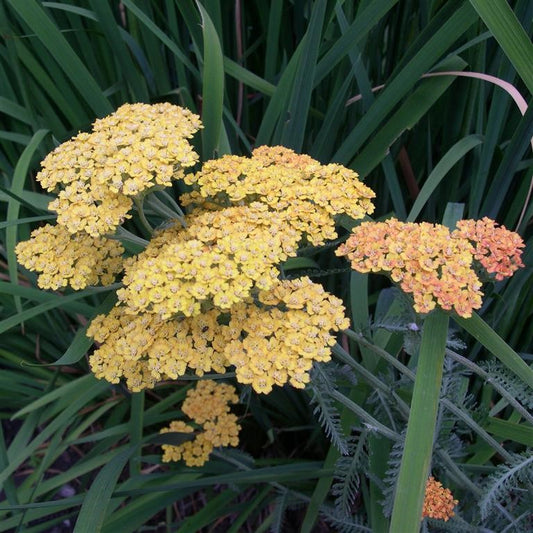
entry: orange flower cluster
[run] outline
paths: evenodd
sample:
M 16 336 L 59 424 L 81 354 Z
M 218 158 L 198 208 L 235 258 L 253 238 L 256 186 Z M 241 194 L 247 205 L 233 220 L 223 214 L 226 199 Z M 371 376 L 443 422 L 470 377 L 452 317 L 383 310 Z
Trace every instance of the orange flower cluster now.
M 348 257 L 354 270 L 361 272 L 389 272 L 391 279 L 399 284 L 403 291 L 413 296 L 415 310 L 420 313 L 428 313 L 438 305 L 446 311 L 454 310 L 458 315 L 466 318 L 471 316 L 473 310 L 481 307 L 482 301 L 481 282 L 473 266 L 474 258 L 490 273 L 495 273 L 497 281 L 511 275 L 515 270 L 523 265 L 520 258 L 523 242 L 517 234 L 497 225 L 488 218 L 480 221 L 466 220 L 458 222 L 458 229 L 451 232 L 444 225 L 424 223 L 403 223 L 394 218 L 383 222 L 365 222 L 355 228 L 346 242 L 337 249 L 336 255 Z
M 456 234 L 473 242 L 475 249 L 474 257 L 484 268 L 490 274 L 495 274 L 495 279 L 499 281 L 512 275 L 519 268 L 524 266 L 521 258 L 522 248 L 526 245 L 517 233 L 507 230 L 504 226 L 500 226 L 493 220 L 485 217 L 480 220 L 462 220 L 458 222 Z
M 480 308 L 482 301 L 481 284 L 471 266 L 474 249 L 467 239 L 453 237 L 445 226 L 426 223 L 403 223 L 393 218 L 384 222 L 365 222 L 355 228 L 346 242 L 337 249 L 336 254 L 348 257 L 354 270 L 361 272 L 389 272 L 393 281 L 398 282 L 403 290 L 413 296 L 415 310 L 420 313 L 427 313 L 433 310 L 437 305 L 446 310 L 454 309 L 460 316 L 467 317 L 471 315 L 473 309 Z
M 234 386 L 218 383 L 212 380 L 199 381 L 196 388 L 188 390 L 185 400 L 182 405 L 182 412 L 201 428 L 192 441 L 187 441 L 179 445 L 162 445 L 164 453 L 162 461 L 166 462 L 184 460 L 187 466 L 201 466 L 206 462 L 214 448 L 220 446 L 237 446 L 240 427 L 237 422 L 237 416 L 231 413 L 229 405 L 237 403 L 238 399 Z M 171 422 L 170 426 L 162 429 L 160 433 L 176 432 L 183 433 L 194 433 L 194 427 L 180 420 Z
M 422 518 L 427 517 L 447 521 L 454 516 L 454 508 L 459 501 L 454 499 L 450 489 L 445 489 L 440 482 L 435 480 L 432 476 L 428 478 L 426 485 L 425 497 L 423 507 Z

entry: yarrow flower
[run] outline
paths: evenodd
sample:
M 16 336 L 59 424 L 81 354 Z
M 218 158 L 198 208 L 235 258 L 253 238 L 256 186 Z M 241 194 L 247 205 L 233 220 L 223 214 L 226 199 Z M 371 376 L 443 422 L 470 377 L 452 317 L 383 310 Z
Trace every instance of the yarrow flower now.
M 519 268 L 524 266 L 521 258 L 522 248 L 526 245 L 517 233 L 507 230 L 504 226 L 500 226 L 494 221 L 485 216 L 482 220 L 462 220 L 457 223 L 457 229 L 454 233 L 472 242 L 475 247 L 474 259 L 478 261 L 489 274 L 495 274 L 494 278 L 498 281 L 511 276 Z
M 33 231 L 30 240 L 18 243 L 16 247 L 17 260 L 29 270 L 40 272 L 38 279 L 38 286 L 44 289 L 57 289 L 69 286 L 78 291 L 90 285 L 108 285 L 114 282 L 116 275 L 123 269 L 123 261 L 122 256 L 124 249 L 118 241 L 102 237 L 94 237 L 82 232 L 72 235 L 61 225 L 46 225 Z
M 133 313 L 146 312 L 155 313 L 166 319 L 178 314 L 192 316 L 200 314 L 204 301 L 224 310 L 230 309 L 233 304 L 247 298 L 253 288 L 267 289 L 273 286 L 279 274 L 277 265 L 296 253 L 296 246 L 300 235 L 281 221 L 273 217 L 264 204 L 255 202 L 248 206 L 232 207 L 217 211 L 208 211 L 186 217 L 186 229 L 177 225 L 157 233 L 143 253 L 126 263 L 124 282 L 125 288 L 118 291 L 119 298 Z
M 440 520 L 447 521 L 455 515 L 454 508 L 457 504 L 458 500 L 453 499 L 453 495 L 449 489 L 444 488 L 440 482 L 435 480 L 432 476 L 428 478 L 426 485 L 425 497 L 423 507 L 422 518 L 427 517 Z
M 194 202 L 213 201 L 223 205 L 249 203 L 253 201 L 262 202 L 295 229 L 312 244 L 318 245 L 336 237 L 334 215 L 345 213 L 355 219 L 359 219 L 373 212 L 372 199 L 375 195 L 372 190 L 359 181 L 357 173 L 337 164 L 323 165 L 309 156 L 297 154 L 290 149 L 280 146 L 271 147 L 263 146 L 254 150 L 251 158 L 228 155 L 205 163 L 199 172 L 185 176 L 185 182 L 196 187 L 196 191 L 181 197 L 185 204 Z
M 471 266 L 474 249 L 466 239 L 453 237 L 445 226 L 426 223 L 403 223 L 393 218 L 382 223 L 365 222 L 353 229 L 351 235 L 346 242 L 337 249 L 336 255 L 345 256 L 351 261 L 352 268 L 360 272 L 388 272 L 394 282 L 398 283 L 405 292 L 412 294 L 414 301 L 414 309 L 420 313 L 428 313 L 438 305 L 445 310 L 453 309 L 461 316 L 467 317 L 471 315 L 472 310 L 481 307 L 481 284 Z
M 49 208 L 58 213 L 58 223 L 64 226 L 72 233 L 83 231 L 95 236 L 111 233 L 126 219 L 133 204 L 132 198 L 136 197 L 155 186 L 165 187 L 170 185 L 172 180 L 182 178 L 186 168 L 194 165 L 199 158 L 188 141 L 201 126 L 198 116 L 183 108 L 168 103 L 150 104 L 124 104 L 114 113 L 104 118 L 96 120 L 91 133 L 81 133 L 59 146 L 44 159 L 37 179 L 46 190 L 58 192 L 58 198 L 50 203 Z
M 237 381 L 246 384 L 251 384 L 256 392 L 268 394 L 275 385 L 281 386 L 288 382 L 296 388 L 304 388 L 310 379 L 309 373 L 314 361 L 325 362 L 331 360 L 330 348 L 335 342 L 335 337 L 330 333 L 346 329 L 349 325 L 341 300 L 327 293 L 322 286 L 314 283 L 306 277 L 293 280 L 281 280 L 272 290 L 259 292 L 258 297 L 259 305 L 237 304 L 232 308 L 229 329 L 234 333 L 241 333 L 229 342 L 224 353 L 229 363 L 235 366 Z
M 145 313 L 130 314 L 124 306 L 116 306 L 106 315 L 100 315 L 94 319 L 88 329 L 87 334 L 100 344 L 89 359 L 91 369 L 97 378 L 117 384 L 123 377 L 129 390 L 136 392 L 146 388 L 153 388 L 157 382 L 167 379 L 176 379 L 183 376 L 189 368 L 199 376 L 210 371 L 224 373 L 228 364 L 223 352 L 229 338 L 225 337 L 226 329 L 218 323 L 219 310 L 207 311 L 195 317 L 181 319 L 163 320 L 157 315 Z
M 520 256 L 521 239 L 518 235 L 488 223 L 488 219 L 480 225 L 473 221 L 462 221 L 458 223 L 458 229 L 452 232 L 443 225 L 424 223 L 403 223 L 393 218 L 384 222 L 365 222 L 355 228 L 348 240 L 335 251 L 338 256 L 346 256 L 351 262 L 352 268 L 360 272 L 386 272 L 407 293 L 413 294 L 414 308 L 418 313 L 428 313 L 438 305 L 445 310 L 454 310 L 459 316 L 470 317 L 473 310 L 481 307 L 482 301 L 481 282 L 473 267 L 473 259 L 477 259 L 492 272 L 497 272 L 497 277 L 510 275 L 521 265 Z
M 309 380 L 309 371 L 314 361 L 322 362 L 330 360 L 330 347 L 336 340 L 331 333 L 347 328 L 349 324 L 341 301 L 307 278 L 280 281 L 270 290 L 258 291 L 256 300 L 248 297 L 245 302 L 234 304 L 228 313 L 215 308 L 191 317 L 168 319 L 150 313 L 130 314 L 124 306 L 118 305 L 108 314 L 95 317 L 86 333 L 101 344 L 90 357 L 91 369 L 97 378 L 117 383 L 124 378 L 129 389 L 135 391 L 152 387 L 163 379 L 177 379 L 191 369 L 199 376 L 211 371 L 224 373 L 228 367 L 235 366 L 237 382 L 251 385 L 257 393 L 269 393 L 275 385 L 281 386 L 287 383 L 302 389 Z
M 160 433 L 176 432 L 185 433 L 196 433 L 193 440 L 187 441 L 179 445 L 162 445 L 164 453 L 162 461 L 166 462 L 183 460 L 187 466 L 201 466 L 206 462 L 214 448 L 220 446 L 237 446 L 240 427 L 234 414 L 230 413 L 230 405 L 239 402 L 234 387 L 211 380 L 202 380 L 192 389 L 187 392 L 186 398 L 182 405 L 182 411 L 200 428 L 195 432 L 195 427 L 181 420 L 171 422 L 170 426 L 162 429 Z

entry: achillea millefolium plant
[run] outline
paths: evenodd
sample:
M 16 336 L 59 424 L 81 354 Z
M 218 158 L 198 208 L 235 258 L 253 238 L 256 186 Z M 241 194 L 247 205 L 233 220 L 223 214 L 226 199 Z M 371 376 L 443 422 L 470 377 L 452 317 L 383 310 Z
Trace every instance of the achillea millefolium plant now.
M 303 390 L 312 380 L 312 370 L 328 363 L 340 332 L 351 331 L 343 301 L 305 275 L 287 277 L 283 266 L 307 247 L 322 247 L 339 237 L 335 223 L 342 214 L 356 224 L 348 238 L 335 251 L 337 256 L 347 256 L 354 271 L 384 273 L 403 291 L 421 321 L 441 320 L 434 333 L 446 337 L 447 312 L 468 319 L 482 304 L 482 282 L 510 277 L 521 266 L 523 242 L 517 234 L 489 220 L 459 220 L 453 230 L 441 224 L 405 223 L 393 218 L 378 223 L 367 219 L 373 212 L 373 191 L 362 183 L 355 172 L 337 164 L 324 165 L 310 157 L 280 146 L 255 148 L 250 157 L 225 156 L 205 162 L 196 172 L 192 169 L 199 159 L 188 140 L 202 127 L 199 116 L 172 104 L 126 104 L 110 115 L 95 122 L 90 133 L 81 133 L 57 147 L 43 162 L 36 181 L 57 196 L 47 207 L 58 214 L 56 222 L 39 228 L 16 247 L 17 258 L 24 267 L 39 274 L 37 282 L 42 289 L 79 289 L 99 284 L 116 289 L 116 303 L 109 312 L 94 317 L 85 334 L 96 342 L 88 361 L 95 376 L 112 384 L 124 383 L 132 393 L 193 374 L 199 378 L 196 387 L 188 389 L 180 409 L 188 420 L 177 419 L 159 431 L 181 435 L 183 443 L 163 445 L 162 462 L 183 460 L 188 467 L 203 467 L 216 447 L 238 446 L 242 422 L 229 409 L 240 401 L 233 381 L 242 389 L 250 386 L 253 394 L 270 394 L 275 387 L 291 386 Z M 420 516 L 446 521 L 454 516 L 455 498 L 430 476 Z M 175 201 L 169 186 L 180 179 L 190 188 Z M 434 412 L 429 412 L 427 433 L 433 438 Z M 125 252 L 128 241 L 143 248 L 136 253 Z M 131 233 L 131 220 L 137 220 L 140 234 Z M 439 357 L 421 350 L 419 357 Z M 417 407 L 415 391 L 411 412 Z M 215 375 L 217 380 L 200 378 Z

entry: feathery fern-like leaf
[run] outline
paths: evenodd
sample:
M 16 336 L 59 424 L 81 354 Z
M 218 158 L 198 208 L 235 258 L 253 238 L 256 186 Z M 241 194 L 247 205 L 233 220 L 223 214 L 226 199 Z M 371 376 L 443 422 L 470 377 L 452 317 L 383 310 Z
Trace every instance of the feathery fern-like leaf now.
M 312 370 L 310 388 L 313 394 L 310 404 L 316 404 L 313 414 L 318 415 L 319 421 L 323 428 L 327 437 L 337 448 L 341 454 L 345 455 L 349 452 L 347 441 L 340 423 L 340 415 L 335 405 L 334 401 L 328 393 L 336 387 L 330 373 L 335 370 L 328 370 L 320 365 L 315 365 Z
M 348 455 L 340 457 L 336 463 L 334 476 L 335 480 L 331 492 L 336 497 L 335 504 L 338 511 L 348 516 L 351 515 L 353 505 L 358 492 L 360 479 L 358 474 L 364 469 L 364 465 L 367 461 L 366 451 L 365 448 L 368 432 L 367 430 L 363 430 L 357 439 L 351 438 L 348 442 L 350 450 Z
M 533 455 L 529 449 L 529 453 L 518 454 L 514 454 L 511 462 L 505 464 L 499 465 L 496 471 L 487 479 L 483 495 L 479 503 L 482 518 L 485 519 L 489 514 L 493 512 L 495 505 L 499 503 L 505 506 L 507 510 L 511 510 L 518 500 L 525 498 L 529 499 L 533 505 L 533 496 L 532 492 L 533 484 Z

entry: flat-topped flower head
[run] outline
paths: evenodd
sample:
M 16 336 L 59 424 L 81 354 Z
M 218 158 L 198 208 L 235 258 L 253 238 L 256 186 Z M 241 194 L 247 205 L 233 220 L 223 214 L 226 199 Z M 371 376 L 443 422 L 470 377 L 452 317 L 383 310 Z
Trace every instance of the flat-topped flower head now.
M 227 328 L 218 323 L 219 311 L 214 309 L 193 317 L 181 319 L 161 320 L 157 314 L 130 314 L 124 306 L 116 306 L 106 315 L 100 315 L 93 320 L 87 332 L 99 345 L 89 359 L 91 369 L 98 379 L 104 379 L 115 384 L 124 379 L 129 390 L 134 392 L 153 387 L 159 382 L 169 379 L 177 379 L 190 370 L 201 376 L 206 372 L 224 373 L 229 364 L 224 355 L 225 344 L 230 340 L 226 335 Z
M 199 314 L 204 303 L 226 310 L 249 296 L 252 288 L 267 289 L 273 286 L 279 274 L 277 265 L 296 253 L 296 245 L 299 240 L 299 234 L 279 219 L 273 217 L 264 204 L 254 203 L 248 206 L 232 207 L 217 211 L 208 211 L 186 217 L 187 228 L 183 228 L 177 225 L 157 233 L 143 253 L 127 263 L 124 281 L 125 288 L 118 291 L 119 298 L 133 312 L 146 312 L 155 313 L 165 319 L 177 315 L 191 316 Z
M 511 276 L 519 268 L 524 266 L 521 259 L 522 249 L 525 245 L 521 237 L 517 233 L 507 230 L 504 226 L 500 226 L 493 220 L 485 217 L 480 220 L 462 220 L 457 223 L 457 229 L 454 234 L 471 241 L 475 248 L 474 259 L 479 262 L 489 275 L 494 275 L 495 280 L 499 281 Z
M 471 316 L 472 310 L 480 307 L 482 302 L 481 284 L 472 267 L 474 249 L 467 239 L 454 238 L 445 226 L 426 223 L 403 223 L 393 218 L 383 222 L 365 222 L 353 229 L 351 235 L 346 242 L 337 249 L 336 254 L 347 257 L 351 262 L 352 268 L 360 272 L 386 272 L 407 293 L 411 294 L 414 300 L 414 310 L 423 314 L 430 312 L 438 305 L 445 310 L 453 310 L 463 317 Z
M 45 225 L 33 231 L 30 240 L 18 243 L 16 250 L 18 262 L 31 271 L 39 272 L 38 284 L 41 288 L 54 290 L 69 286 L 75 290 L 79 290 L 91 285 L 109 285 L 113 283 L 117 274 L 122 271 L 123 265 L 122 255 L 125 250 L 118 241 L 100 237 L 93 237 L 83 232 L 72 235 L 61 225 Z
M 331 360 L 330 348 L 335 342 L 335 337 L 331 334 L 349 326 L 341 300 L 327 293 L 322 286 L 314 283 L 308 277 L 290 281 L 286 280 L 280 281 L 272 289 L 258 292 L 259 305 L 248 303 L 236 304 L 231 310 L 231 318 L 228 326 L 234 337 L 226 347 L 224 352 L 229 364 L 235 365 L 237 381 L 250 385 L 259 393 L 270 393 L 274 385 L 281 386 L 287 383 L 297 388 L 304 388 L 309 381 L 309 372 L 314 361 L 323 362 Z
M 360 219 L 374 210 L 371 200 L 375 195 L 372 190 L 359 181 L 357 173 L 337 164 L 323 165 L 309 156 L 297 154 L 288 148 L 263 146 L 254 150 L 251 158 L 228 155 L 216 160 L 206 162 L 198 173 L 186 175 L 185 182 L 196 187 L 196 192 L 182 197 L 186 204 L 201 198 L 218 202 L 223 205 L 249 203 L 256 200 L 268 205 L 270 210 L 274 211 L 311 243 L 316 245 L 323 244 L 325 240 L 336 238 L 334 215 L 344 213 L 355 219 Z
M 425 500 L 424 498 L 422 518 L 427 517 L 439 520 L 447 521 L 455 515 L 454 509 L 459 500 L 455 500 L 450 490 L 443 487 L 441 483 L 430 476 L 426 483 Z
M 94 236 L 111 232 L 127 218 L 132 205 L 132 198 L 155 186 L 169 187 L 172 180 L 183 177 L 185 168 L 193 166 L 199 158 L 188 141 L 201 126 L 199 117 L 187 110 L 169 103 L 147 104 L 124 104 L 112 115 L 94 121 L 92 133 L 81 133 L 59 146 L 44 159 L 37 179 L 45 189 L 59 193 L 59 198 L 51 203 L 49 207 L 58 213 L 58 222 L 66 227 L 70 232 L 85 231 Z
M 171 422 L 170 426 L 162 429 L 160 433 L 176 432 L 188 434 L 195 433 L 194 439 L 185 442 L 179 445 L 163 445 L 163 462 L 178 461 L 183 459 L 187 466 L 202 466 L 206 462 L 214 448 L 220 446 L 237 446 L 240 427 L 236 415 L 230 413 L 230 405 L 239 402 L 234 386 L 218 383 L 212 380 L 202 380 L 193 388 L 187 391 L 186 398 L 182 405 L 182 411 L 199 427 L 196 431 L 192 425 L 181 420 Z
M 517 234 L 497 225 L 494 221 L 486 218 L 480 221 L 468 220 L 458 221 L 457 229 L 452 232 L 443 225 L 424 223 L 405 223 L 392 219 L 382 222 L 365 222 L 355 228 L 346 242 L 337 249 L 336 255 L 345 256 L 351 261 L 352 268 L 360 272 L 386 272 L 406 292 L 412 294 L 414 301 L 414 309 L 420 313 L 428 313 L 438 305 L 445 310 L 453 310 L 462 317 L 470 317 L 473 310 L 481 307 L 482 301 L 481 282 L 474 267 L 475 259 L 498 280 L 510 275 L 522 265 L 520 257 L 523 242 Z

